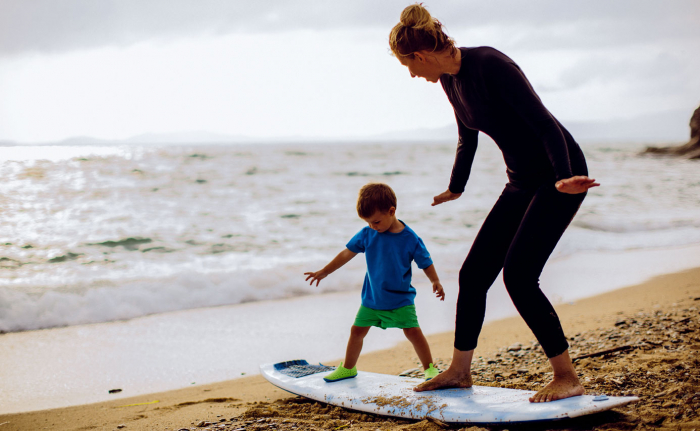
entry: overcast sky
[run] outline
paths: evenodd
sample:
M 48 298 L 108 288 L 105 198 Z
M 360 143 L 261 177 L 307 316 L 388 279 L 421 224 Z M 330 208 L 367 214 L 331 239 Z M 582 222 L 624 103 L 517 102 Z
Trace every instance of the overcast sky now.
M 413 78 L 388 51 L 388 34 L 408 1 L 387 0 L 334 1 L 261 0 L 257 1 L 167 0 L 0 0 L 0 140 L 27 142 L 55 141 L 74 136 L 120 139 L 147 132 L 159 133 L 201 131 L 255 137 L 308 137 L 353 138 L 406 129 L 442 127 L 455 121 L 441 86 Z M 603 121 L 668 112 L 689 116 L 700 103 L 700 1 L 601 0 L 597 1 L 523 0 L 434 1 L 424 3 L 444 24 L 459 46 L 490 45 L 506 53 L 521 66 L 552 113 L 563 122 Z

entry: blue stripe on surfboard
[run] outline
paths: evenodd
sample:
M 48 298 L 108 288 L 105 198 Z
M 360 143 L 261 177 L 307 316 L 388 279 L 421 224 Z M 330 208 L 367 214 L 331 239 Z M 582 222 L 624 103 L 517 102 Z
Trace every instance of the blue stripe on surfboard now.
M 311 365 L 305 360 L 292 360 L 274 364 L 274 369 L 282 374 L 292 377 L 298 378 L 322 372 L 335 370 L 337 367 L 327 366 L 319 363 L 319 365 Z

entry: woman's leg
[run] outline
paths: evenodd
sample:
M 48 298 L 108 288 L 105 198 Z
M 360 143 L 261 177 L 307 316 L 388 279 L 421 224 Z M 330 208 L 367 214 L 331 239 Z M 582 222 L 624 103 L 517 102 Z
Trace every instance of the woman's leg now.
M 483 324 L 488 290 L 502 269 L 508 250 L 534 194 L 534 191 L 525 191 L 508 184 L 485 220 L 459 273 L 459 294 L 457 303 L 454 353 L 450 367 L 435 378 L 418 386 L 415 390 L 422 391 L 453 387 L 470 387 L 472 383 L 470 372 L 473 353 Z
M 534 195 L 534 191 L 525 191 L 508 184 L 485 220 L 464 262 L 459 274 L 459 291 L 456 310 L 455 345 L 456 350 L 467 351 L 475 349 L 482 326 L 485 314 L 487 292 L 497 277 L 503 267 L 508 251 Z
M 512 243 L 505 260 L 503 271 L 504 282 L 515 306 L 542 346 L 554 369 L 554 380 L 550 385 L 531 399 L 535 402 L 553 400 L 581 394 L 583 390 L 579 382 L 568 354 L 568 345 L 555 310 L 540 288 L 539 278 L 545 264 L 579 207 L 586 194 L 572 195 L 560 193 L 552 186 L 544 186 L 539 189 L 525 215 Z

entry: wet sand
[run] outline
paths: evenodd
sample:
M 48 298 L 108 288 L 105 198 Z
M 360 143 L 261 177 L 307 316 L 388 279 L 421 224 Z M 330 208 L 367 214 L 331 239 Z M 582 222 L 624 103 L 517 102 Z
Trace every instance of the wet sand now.
M 638 395 L 642 401 L 613 411 L 546 425 L 529 425 L 527 429 L 700 429 L 700 337 L 699 333 L 700 285 L 700 268 L 661 276 L 643 283 L 556 307 L 566 333 L 570 339 L 572 357 L 576 358 L 576 368 L 588 393 L 604 393 L 608 395 Z M 325 429 L 386 430 L 425 430 L 458 429 L 431 421 L 420 422 L 391 419 L 349 411 L 302 399 L 275 388 L 258 375 L 223 382 L 81 406 L 0 416 L 0 430 L 176 430 L 187 429 L 234 430 L 275 429 L 320 430 Z M 529 330 L 518 316 L 488 323 L 482 332 L 474 368 L 476 384 L 537 390 L 551 377 L 545 358 Z M 362 355 L 358 367 L 363 370 L 383 373 L 398 374 L 417 367 L 417 357 L 406 341 L 395 348 Z M 449 364 L 452 351 L 452 333 L 442 333 L 428 337 L 436 362 L 443 368 Z M 196 351 L 194 355 L 216 355 L 217 351 Z

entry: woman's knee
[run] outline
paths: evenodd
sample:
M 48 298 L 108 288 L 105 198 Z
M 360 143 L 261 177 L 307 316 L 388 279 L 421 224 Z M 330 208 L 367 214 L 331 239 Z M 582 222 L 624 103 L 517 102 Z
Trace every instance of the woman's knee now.
M 461 269 L 459 273 L 459 298 L 476 296 L 481 295 L 485 295 L 495 279 L 491 279 L 488 277 L 484 277 L 480 272 L 471 269 L 465 265 Z
M 539 289 L 539 276 L 524 268 L 516 264 L 506 263 L 503 269 L 503 282 L 510 296 L 515 300 L 518 296 L 527 294 L 533 289 Z

